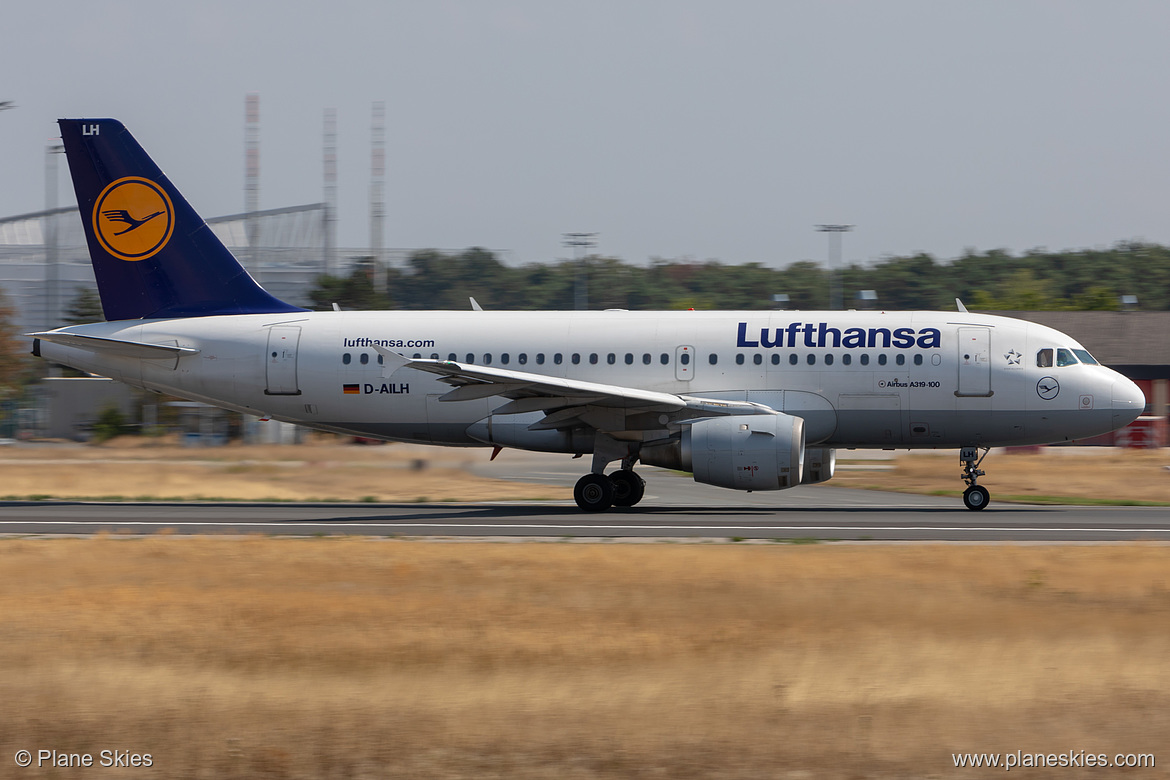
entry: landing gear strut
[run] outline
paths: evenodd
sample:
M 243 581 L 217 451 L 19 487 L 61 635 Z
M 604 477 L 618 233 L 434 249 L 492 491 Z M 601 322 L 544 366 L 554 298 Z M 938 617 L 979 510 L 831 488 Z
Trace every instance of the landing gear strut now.
M 978 453 L 978 447 L 967 447 L 960 450 L 960 460 L 963 465 L 962 479 L 966 482 L 968 486 L 963 495 L 964 503 L 968 509 L 974 511 L 981 510 L 989 503 L 990 497 L 987 489 L 977 484 L 978 477 L 985 475 L 984 471 L 978 468 L 982 461 L 991 449 L 986 447 L 981 457 Z

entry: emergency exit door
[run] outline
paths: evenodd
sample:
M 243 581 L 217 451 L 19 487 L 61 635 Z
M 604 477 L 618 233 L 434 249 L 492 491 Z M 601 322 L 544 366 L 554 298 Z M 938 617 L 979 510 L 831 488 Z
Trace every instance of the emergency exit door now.
M 269 331 L 266 360 L 266 395 L 300 395 L 297 380 L 297 352 L 301 328 L 297 326 L 272 326 Z
M 676 349 L 675 359 L 676 379 L 684 381 L 689 381 L 694 377 L 695 361 L 695 349 L 691 346 L 678 346 Z

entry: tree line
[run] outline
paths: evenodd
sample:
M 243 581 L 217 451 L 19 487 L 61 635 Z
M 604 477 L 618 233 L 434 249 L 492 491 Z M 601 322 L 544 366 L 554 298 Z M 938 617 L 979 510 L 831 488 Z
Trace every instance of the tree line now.
M 588 308 L 659 309 L 828 309 L 831 277 L 821 263 L 800 261 L 779 270 L 756 263 L 730 265 L 714 261 L 700 262 L 656 260 L 645 266 L 631 265 L 609 257 L 509 267 L 488 249 L 472 248 L 456 255 L 427 249 L 413 253 L 404 267 L 378 269 L 370 258 L 353 258 L 349 275 L 319 277 L 310 295 L 314 308 L 328 309 L 335 303 L 346 309 L 467 309 L 472 296 L 487 310 L 573 310 L 583 287 Z M 1120 308 L 1121 295 L 1135 295 L 1142 310 L 1170 309 L 1170 248 L 1161 245 L 1125 242 L 1108 249 L 1052 252 L 1037 250 L 1017 256 L 1003 250 L 971 251 L 952 261 L 940 261 L 928 254 L 888 258 L 871 265 L 852 264 L 837 271 L 845 308 L 861 308 L 858 293 L 871 290 L 877 295 L 872 305 L 884 309 L 953 309 L 956 296 L 972 310 L 1112 310 Z M 773 300 L 776 295 L 787 296 L 784 305 Z
M 786 308 L 809 310 L 829 307 L 830 277 L 822 264 L 804 260 L 779 269 L 757 264 L 656 260 L 644 266 L 626 264 L 613 257 L 591 256 L 583 262 L 567 261 L 509 267 L 488 249 L 472 248 L 458 254 L 424 250 L 413 253 L 404 267 L 378 269 L 370 258 L 354 258 L 348 275 L 319 277 L 309 296 L 315 308 L 328 310 L 335 303 L 346 309 L 467 309 L 472 296 L 487 310 L 573 310 L 583 284 L 589 309 L 777 309 L 773 295 L 787 295 Z M 1142 310 L 1170 310 L 1170 247 L 1127 241 L 1106 249 L 1053 252 L 1038 250 L 1016 255 L 1003 250 L 971 251 L 954 260 L 941 261 L 928 254 L 888 258 L 870 265 L 849 265 L 838 272 L 844 306 L 861 308 L 855 296 L 864 289 L 876 292 L 875 307 L 883 309 L 953 309 L 956 296 L 971 310 L 1112 310 L 1120 308 L 1120 295 L 1135 295 Z M 0 294 L 0 405 L 13 399 L 40 374 L 40 365 L 27 354 L 27 343 L 14 331 L 8 302 Z M 100 304 L 93 290 L 81 289 L 66 310 L 69 325 L 102 320 Z

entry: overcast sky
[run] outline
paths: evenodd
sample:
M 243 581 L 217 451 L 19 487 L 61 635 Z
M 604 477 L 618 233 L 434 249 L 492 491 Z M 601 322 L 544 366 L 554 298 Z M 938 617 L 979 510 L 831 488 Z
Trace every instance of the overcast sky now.
M 600 253 L 642 263 L 653 257 L 783 264 L 827 257 L 827 236 L 813 232 L 817 223 L 854 223 L 843 245 L 846 260 L 867 261 L 921 251 L 952 259 L 967 249 L 1084 248 L 1137 239 L 1170 244 L 1170 45 L 1170 2 L 898 1 L 863 2 L 523 1 L 315 2 L 248 0 L 183 2 L 13 0 L 4 5 L 0 97 L 18 106 L 0 113 L 0 217 L 40 210 L 45 204 L 44 151 L 60 117 L 113 117 L 122 120 L 205 218 L 243 211 L 244 103 L 248 92 L 261 96 L 261 208 L 278 208 L 322 200 L 322 111 L 337 109 L 341 246 L 367 245 L 371 103 L 382 99 L 387 105 L 386 246 L 459 248 L 475 245 L 510 250 L 512 262 L 545 262 L 572 254 L 560 245 L 564 231 L 598 231 Z M 74 202 L 62 165 L 61 203 Z

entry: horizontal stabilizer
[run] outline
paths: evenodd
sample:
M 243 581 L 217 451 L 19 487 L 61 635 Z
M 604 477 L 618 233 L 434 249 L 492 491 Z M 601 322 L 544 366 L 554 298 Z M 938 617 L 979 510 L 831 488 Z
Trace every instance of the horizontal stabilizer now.
M 94 336 L 50 331 L 30 334 L 25 334 L 33 338 L 69 347 L 139 359 L 174 359 L 179 357 L 198 354 L 200 350 L 176 345 L 156 344 L 123 340 Z

